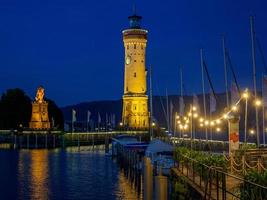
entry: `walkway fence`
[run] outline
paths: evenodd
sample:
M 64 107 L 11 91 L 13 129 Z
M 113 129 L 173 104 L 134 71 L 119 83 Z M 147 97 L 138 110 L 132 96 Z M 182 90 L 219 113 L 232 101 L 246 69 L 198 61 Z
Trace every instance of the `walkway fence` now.
M 189 182 L 197 189 L 203 193 L 202 195 L 204 199 L 209 199 L 226 200 L 231 199 L 254 200 L 261 200 L 266 199 L 267 195 L 267 187 L 262 186 L 234 175 L 226 172 L 219 168 L 214 167 L 203 164 L 198 161 L 191 158 L 184 156 L 182 156 L 177 160 L 176 167 L 173 169 L 176 174 L 181 175 L 187 177 Z

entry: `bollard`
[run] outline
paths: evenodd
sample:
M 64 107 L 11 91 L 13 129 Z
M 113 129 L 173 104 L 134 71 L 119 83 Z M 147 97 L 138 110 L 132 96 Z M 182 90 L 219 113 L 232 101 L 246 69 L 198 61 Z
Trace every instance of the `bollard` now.
M 158 175 L 160 176 L 155 176 L 155 200 L 163 200 L 167 199 L 167 178 L 166 176 Z
M 109 140 L 106 136 L 105 141 L 105 153 L 109 153 Z
M 153 175 L 151 163 L 150 158 L 146 157 L 144 157 L 144 200 L 152 200 L 153 192 Z

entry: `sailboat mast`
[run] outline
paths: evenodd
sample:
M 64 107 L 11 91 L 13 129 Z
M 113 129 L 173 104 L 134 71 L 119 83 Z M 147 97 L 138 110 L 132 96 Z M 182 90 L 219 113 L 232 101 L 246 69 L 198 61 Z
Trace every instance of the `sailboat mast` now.
M 203 104 L 204 112 L 205 120 L 207 116 L 206 109 L 206 104 L 205 89 L 204 74 L 204 70 L 203 55 L 203 49 L 200 49 L 201 64 L 202 78 L 202 84 L 203 100 Z M 205 135 L 207 141 L 208 139 L 208 135 L 207 128 L 205 128 Z
M 153 104 L 152 97 L 153 99 L 152 92 L 152 66 L 150 66 L 150 71 L 149 76 L 150 74 L 150 80 L 149 78 L 150 82 L 150 140 L 154 139 L 153 138 L 153 106 L 152 102 Z
M 265 85 L 264 80 L 265 78 L 263 74 L 262 75 L 262 97 L 263 101 L 262 108 L 262 127 L 263 133 L 262 131 L 263 137 L 263 143 L 265 147 L 265 105 L 264 92 L 264 88 L 265 90 L 264 83 Z
M 182 66 L 180 68 L 180 94 L 183 99 L 183 79 Z
M 257 94 L 256 71 L 256 67 L 255 50 L 255 40 L 254 23 L 254 18 L 252 15 L 250 18 L 251 37 L 252 54 L 253 74 L 253 78 L 254 90 L 254 94 L 256 100 L 257 98 Z M 258 115 L 258 108 L 259 107 L 255 106 L 256 128 L 257 145 L 258 147 L 260 146 L 259 133 L 259 125 L 258 120 L 259 122 Z
M 181 103 L 185 103 L 183 102 L 183 75 L 182 66 L 180 66 L 180 96 L 179 103 L 180 113 L 179 113 L 181 117 L 183 115 L 182 110 L 181 108 L 185 105 L 181 105 Z M 182 133 L 181 129 L 179 129 L 179 136 L 183 138 L 184 137 L 183 135 L 183 131 Z M 182 100 L 180 100 L 181 98 Z
M 229 107 L 229 98 L 228 87 L 228 83 L 227 70 L 226 55 L 225 40 L 225 38 L 223 34 L 222 39 L 223 52 L 224 66 L 224 75 L 225 81 L 226 97 L 226 103 L 228 109 Z
M 167 125 L 168 133 L 169 135 L 170 128 L 169 119 L 170 121 L 169 110 L 168 96 L 167 87 L 166 89 L 166 106 L 167 120 Z

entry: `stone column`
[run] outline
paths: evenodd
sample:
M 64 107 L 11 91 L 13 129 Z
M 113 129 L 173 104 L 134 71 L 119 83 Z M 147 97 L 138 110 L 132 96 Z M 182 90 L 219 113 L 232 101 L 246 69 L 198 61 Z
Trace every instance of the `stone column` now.
M 231 116 L 228 118 L 229 136 L 229 153 L 230 157 L 232 155 L 234 151 L 239 149 L 239 124 L 240 118 L 236 116 Z

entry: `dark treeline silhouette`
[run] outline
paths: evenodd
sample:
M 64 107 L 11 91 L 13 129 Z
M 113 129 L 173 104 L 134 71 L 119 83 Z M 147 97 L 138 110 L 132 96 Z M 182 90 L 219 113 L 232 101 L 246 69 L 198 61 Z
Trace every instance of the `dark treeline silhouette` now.
M 4 93 L 2 95 L 0 101 L 0 129 L 16 129 L 20 127 L 21 125 L 26 128 L 29 127 L 29 122 L 31 118 L 32 107 L 31 102 L 32 102 L 31 98 L 26 95 L 24 91 L 18 88 L 14 89 L 9 89 Z M 49 99 L 45 99 L 48 103 L 48 109 L 50 122 L 54 121 L 54 127 L 58 129 L 63 129 L 64 125 L 64 119 L 63 115 L 61 111 L 58 107 L 53 101 Z

